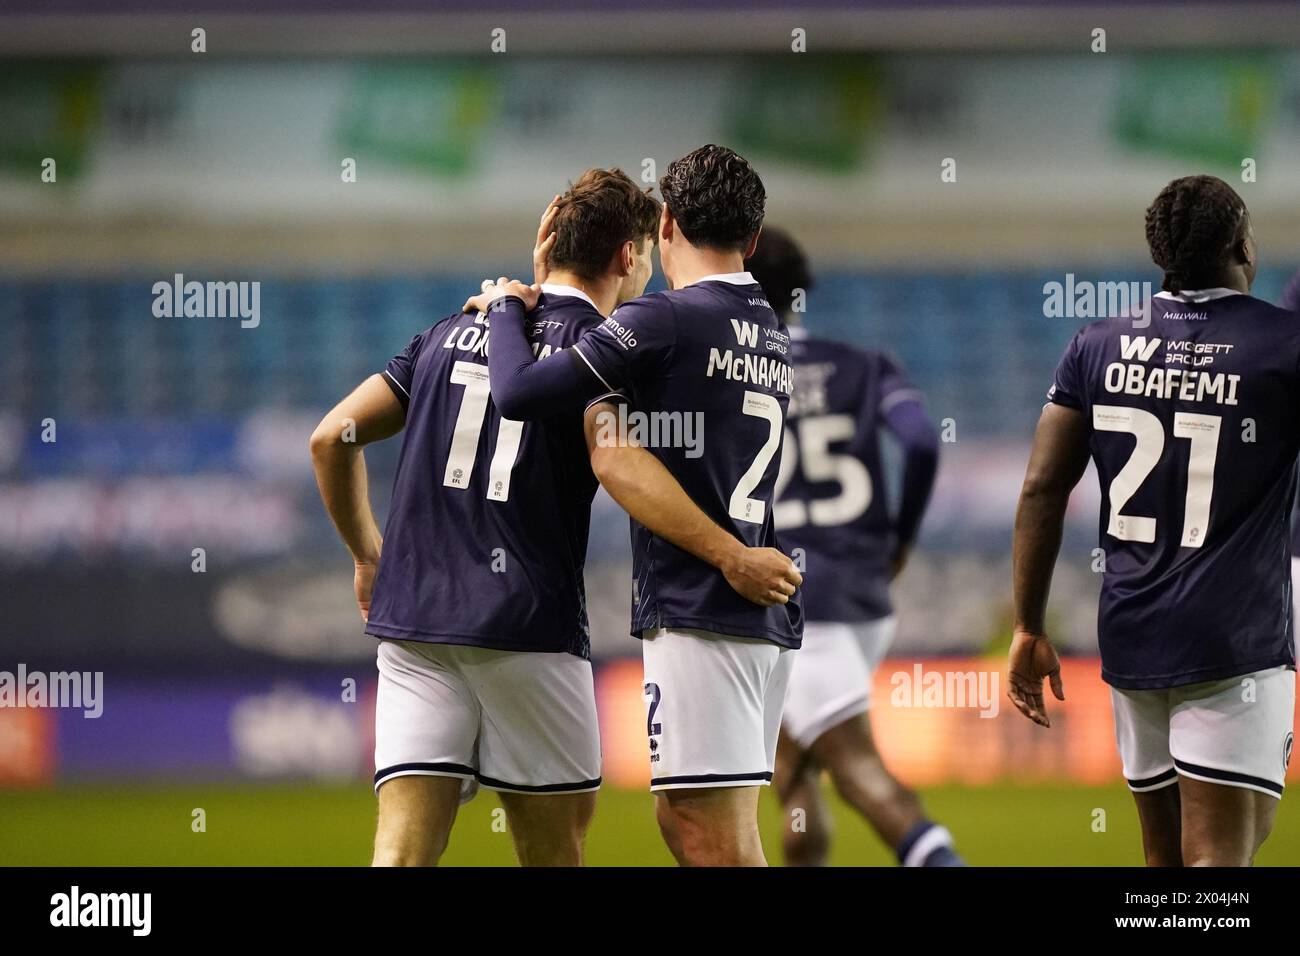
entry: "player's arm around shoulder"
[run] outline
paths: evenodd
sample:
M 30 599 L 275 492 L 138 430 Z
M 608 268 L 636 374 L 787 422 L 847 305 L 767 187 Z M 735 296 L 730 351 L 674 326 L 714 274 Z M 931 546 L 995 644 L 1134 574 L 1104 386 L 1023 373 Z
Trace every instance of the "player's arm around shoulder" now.
M 314 474 L 326 510 L 353 557 L 355 594 L 363 619 L 368 617 L 371 591 L 382 548 L 382 536 L 369 504 L 367 475 L 361 450 L 367 444 L 392 436 L 402 429 L 405 421 L 405 409 L 389 379 L 377 373 L 368 378 L 329 412 L 312 433 L 309 444 Z
M 587 331 L 573 348 L 606 389 L 617 390 L 658 375 L 672 361 L 678 338 L 677 313 L 669 292 L 654 292 L 622 303 L 604 321 Z
M 617 402 L 622 397 L 612 395 L 592 403 L 585 413 L 584 426 L 593 473 L 614 499 L 629 515 L 654 533 L 719 570 L 733 589 L 750 601 L 763 606 L 787 603 L 803 580 L 790 558 L 774 548 L 751 548 L 710 519 L 690 497 L 664 465 L 646 449 L 629 442 L 620 425 Z

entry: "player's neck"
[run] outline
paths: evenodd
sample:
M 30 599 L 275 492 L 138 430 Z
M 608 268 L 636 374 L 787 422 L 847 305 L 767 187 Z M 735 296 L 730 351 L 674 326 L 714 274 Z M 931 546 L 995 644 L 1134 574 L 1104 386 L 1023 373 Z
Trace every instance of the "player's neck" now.
M 618 290 L 621 280 L 612 276 L 596 280 L 585 279 L 567 270 L 557 269 L 548 274 L 545 284 L 563 285 L 578 289 L 587 295 L 594 303 L 598 311 L 607 318 L 617 305 Z
M 1250 282 L 1244 273 L 1240 271 L 1234 271 L 1229 280 L 1223 284 L 1223 287 L 1231 289 L 1242 294 L 1249 294 L 1251 287 Z
M 1249 294 L 1251 284 L 1244 269 L 1234 267 L 1226 269 L 1217 276 L 1203 280 L 1201 284 L 1197 285 L 1197 289 L 1224 288 L 1243 294 Z
M 738 273 L 745 271 L 743 255 L 738 251 L 726 251 L 692 247 L 678 251 L 676 255 L 680 257 L 671 279 L 672 288 L 679 289 L 713 275 Z

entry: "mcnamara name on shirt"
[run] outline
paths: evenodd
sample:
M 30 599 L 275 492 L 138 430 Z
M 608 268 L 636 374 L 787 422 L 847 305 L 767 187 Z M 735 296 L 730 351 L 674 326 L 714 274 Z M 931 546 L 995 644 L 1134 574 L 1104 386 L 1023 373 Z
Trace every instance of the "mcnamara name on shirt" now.
M 1121 360 L 1109 363 L 1104 370 L 1104 387 L 1107 392 L 1179 401 L 1212 401 L 1216 404 L 1233 406 L 1238 404 L 1237 393 L 1241 378 L 1239 374 L 1211 371 L 1216 358 L 1230 354 L 1233 348 L 1231 344 L 1198 342 L 1122 335 L 1120 339 Z M 1164 367 L 1147 365 L 1163 347 Z
M 780 330 L 733 318 L 731 323 L 737 344 L 743 351 L 710 347 L 706 373 L 707 378 L 716 374 L 729 380 L 753 384 L 789 395 L 793 387 L 793 368 L 785 359 L 789 352 L 790 336 Z M 757 354 L 750 349 L 762 350 Z

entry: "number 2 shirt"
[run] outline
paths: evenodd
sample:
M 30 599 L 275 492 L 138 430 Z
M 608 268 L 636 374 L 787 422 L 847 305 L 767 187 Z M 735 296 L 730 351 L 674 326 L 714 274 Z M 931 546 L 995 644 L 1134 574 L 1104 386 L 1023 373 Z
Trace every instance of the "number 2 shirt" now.
M 773 503 L 785 417 L 793 383 L 789 333 L 748 272 L 710 276 L 681 289 L 647 295 L 620 306 L 602 325 L 578 342 L 574 350 L 606 390 L 622 391 L 647 435 L 660 437 L 651 449 L 702 511 L 749 546 L 777 547 Z M 634 582 L 631 632 L 655 628 L 696 628 L 726 635 L 760 639 L 795 649 L 801 645 L 802 621 L 798 594 L 787 604 L 764 608 L 736 594 L 719 571 L 631 521 Z
M 1090 448 L 1103 491 L 1099 527 L 1105 567 L 1097 620 L 1104 680 L 1124 689 L 1165 688 L 1231 677 L 1295 662 L 1288 538 L 1300 440 L 1300 316 L 1227 288 L 1154 296 L 1148 326 L 1129 318 L 1103 320 L 1080 329 L 1066 349 L 1047 397 L 1052 402 L 1081 411 L 1091 427 Z

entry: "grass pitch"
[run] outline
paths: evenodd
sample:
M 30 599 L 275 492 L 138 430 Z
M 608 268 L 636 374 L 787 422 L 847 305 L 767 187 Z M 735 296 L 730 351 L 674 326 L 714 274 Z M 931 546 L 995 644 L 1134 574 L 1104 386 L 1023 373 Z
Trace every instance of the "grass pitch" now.
M 364 865 L 369 859 L 375 812 L 374 796 L 366 785 L 212 785 L 161 786 L 119 785 L 69 786 L 51 790 L 0 791 L 0 865 L 168 865 L 191 866 L 259 865 Z M 922 793 L 929 813 L 954 833 L 960 851 L 972 865 L 1047 866 L 1141 865 L 1139 833 L 1131 797 L 1122 785 L 1105 787 L 1040 786 L 940 787 Z M 674 862 L 659 839 L 649 792 L 603 788 L 587 844 L 590 866 L 662 866 Z M 515 865 L 509 834 L 502 832 L 495 796 L 486 790 L 461 809 L 443 864 L 477 866 Z M 829 795 L 835 822 L 833 865 L 893 866 L 893 856 L 844 803 Z M 1300 809 L 1292 798 L 1282 800 L 1275 831 L 1258 858 L 1259 865 L 1300 865 Z M 763 793 L 761 825 L 770 863 L 779 864 L 783 815 L 769 791 Z M 194 810 L 204 810 L 206 832 L 193 832 Z

